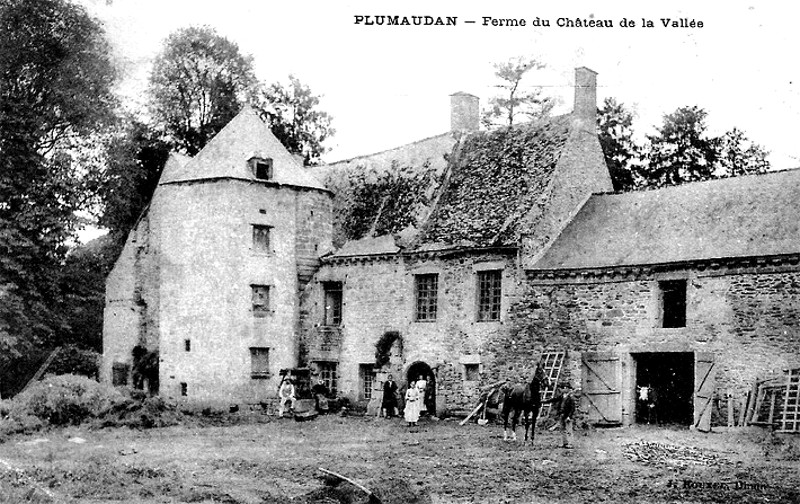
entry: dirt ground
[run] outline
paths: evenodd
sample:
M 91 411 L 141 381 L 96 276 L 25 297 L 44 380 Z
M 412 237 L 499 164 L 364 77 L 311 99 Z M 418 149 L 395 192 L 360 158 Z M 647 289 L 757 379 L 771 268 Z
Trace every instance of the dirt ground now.
M 185 426 L 146 430 L 69 428 L 13 438 L 0 445 L 0 503 L 15 502 L 169 503 L 176 502 L 256 503 L 369 502 L 366 494 L 348 483 L 329 487 L 318 468 L 325 468 L 351 478 L 367 487 L 384 503 L 593 503 L 800 502 L 800 438 L 757 431 L 704 434 L 676 428 L 635 428 L 577 431 L 575 450 L 562 449 L 558 432 L 539 432 L 534 444 L 503 442 L 501 426 L 459 425 L 457 420 L 422 420 L 419 427 L 410 429 L 399 419 L 327 416 L 308 422 L 268 418 L 225 425 Z

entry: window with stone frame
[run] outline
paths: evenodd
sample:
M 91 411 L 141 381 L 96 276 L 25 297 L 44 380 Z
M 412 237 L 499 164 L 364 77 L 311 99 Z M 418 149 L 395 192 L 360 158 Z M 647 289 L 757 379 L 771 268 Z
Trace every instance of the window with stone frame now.
M 501 314 L 502 284 L 502 270 L 477 271 L 477 301 L 478 307 L 477 320 L 482 322 L 485 321 L 499 321 Z
M 437 317 L 438 303 L 438 274 L 434 273 L 422 274 L 415 275 L 415 315 L 414 320 L 421 322 L 431 322 L 436 321 Z
M 658 282 L 660 302 L 661 323 L 661 327 L 666 328 L 680 328 L 686 326 L 686 317 L 687 281 L 684 279 L 668 280 Z
M 323 282 L 324 298 L 324 304 L 323 325 L 328 326 L 340 326 L 342 322 L 343 290 L 341 282 Z
M 253 252 L 261 254 L 271 254 L 270 241 L 271 227 L 264 225 L 252 225 L 252 248 Z
M 270 158 L 258 158 L 256 157 L 249 160 L 250 169 L 251 169 L 256 179 L 263 180 L 271 180 L 273 177 L 273 160 Z
M 251 363 L 251 378 L 257 379 L 270 378 L 269 355 L 269 348 L 265 347 L 250 347 Z
M 112 386 L 127 386 L 130 374 L 130 365 L 125 363 L 119 363 L 117 362 L 112 364 Z
M 361 390 L 361 399 L 366 400 L 372 399 L 373 389 L 375 378 L 375 370 L 373 364 L 362 364 L 359 366 Z
M 464 381 L 480 381 L 480 364 L 464 364 Z
M 255 317 L 264 317 L 270 315 L 271 312 L 270 307 L 270 286 L 264 285 L 251 285 L 252 297 L 252 312 Z
M 332 397 L 337 395 L 338 383 L 337 369 L 339 365 L 335 362 L 331 362 L 321 361 L 316 363 L 319 373 L 319 377 L 330 392 Z

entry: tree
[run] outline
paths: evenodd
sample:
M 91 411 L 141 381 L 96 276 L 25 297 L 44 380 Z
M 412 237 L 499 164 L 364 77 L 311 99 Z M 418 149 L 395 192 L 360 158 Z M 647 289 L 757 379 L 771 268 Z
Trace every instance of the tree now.
M 294 76 L 290 74 L 288 87 L 276 82 L 263 90 L 259 107 L 262 117 L 270 126 L 273 133 L 289 152 L 302 155 L 305 166 L 318 164 L 326 149 L 321 144 L 336 132 L 331 126 L 332 117 L 325 112 L 317 110 L 321 97 L 313 94 L 308 86 L 304 85 Z
M 99 225 L 109 229 L 110 234 L 123 241 L 145 207 L 150 201 L 170 152 L 170 146 L 155 130 L 140 122 L 132 120 L 127 127 L 108 141 L 105 151 L 105 170 L 96 182 L 96 189 L 102 209 L 98 221 Z
M 704 110 L 696 106 L 678 108 L 674 113 L 664 116 L 663 125 L 657 129 L 658 134 L 647 137 L 649 142 L 647 163 L 640 171 L 644 185 L 651 187 L 661 187 L 714 178 L 714 171 L 718 156 L 715 139 L 707 134 L 705 121 L 707 114 Z
M 751 174 L 764 173 L 769 170 L 770 165 L 766 158 L 769 153 L 760 146 L 750 141 L 741 130 L 735 128 L 718 139 L 717 147 L 719 151 L 718 158 L 717 175 L 723 177 L 731 177 Z
M 98 22 L 90 17 L 83 8 L 62 0 L 3 0 L 0 4 L 0 251 L 0 354 L 6 356 L 26 345 L 51 337 L 64 323 L 52 308 L 59 302 L 58 270 L 67 250 L 66 244 L 80 222 L 75 213 L 85 200 L 83 169 L 75 164 L 71 151 L 81 137 L 99 129 L 111 120 L 115 103 L 111 88 L 115 78 L 108 45 Z
M 536 87 L 531 88 L 523 86 L 522 81 L 531 71 L 543 69 L 545 65 L 533 58 L 517 57 L 506 62 L 494 64 L 495 75 L 501 82 L 495 86 L 504 91 L 502 95 L 491 98 L 489 102 L 489 108 L 484 111 L 482 121 L 487 128 L 500 125 L 512 126 L 521 116 L 531 120 L 548 115 L 554 104 L 551 98 L 542 96 L 542 87 Z
M 658 131 L 658 135 L 648 136 L 649 144 L 646 154 L 646 162 L 644 166 L 635 169 L 638 187 L 659 187 L 703 180 L 767 172 L 771 167 L 766 158 L 767 152 L 759 145 L 749 141 L 741 130 L 735 128 L 720 137 L 713 137 L 708 134 L 705 122 L 707 114 L 703 109 L 695 106 L 678 108 L 674 113 L 664 116 L 664 124 Z
M 252 65 L 252 57 L 241 55 L 236 44 L 221 36 L 209 27 L 192 27 L 179 30 L 168 37 L 163 50 L 156 59 L 150 78 L 150 109 L 157 127 L 167 133 L 176 147 L 186 153 L 193 156 L 240 111 L 243 105 L 254 98 L 257 84 Z
M 614 98 L 605 98 L 603 107 L 598 110 L 597 122 L 599 139 L 609 171 L 615 191 L 628 191 L 634 189 L 635 185 L 634 175 L 635 163 L 640 158 L 641 148 L 634 140 L 632 127 L 633 115 L 622 103 L 618 103 Z

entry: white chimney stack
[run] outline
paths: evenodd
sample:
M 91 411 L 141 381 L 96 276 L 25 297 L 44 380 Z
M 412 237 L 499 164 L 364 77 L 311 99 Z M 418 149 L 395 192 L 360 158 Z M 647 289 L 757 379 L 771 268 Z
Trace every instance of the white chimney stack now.
M 580 121 L 586 129 L 593 132 L 596 131 L 597 103 L 597 88 L 596 81 L 597 73 L 585 67 L 581 67 L 575 69 L 575 94 L 573 115 L 575 119 Z
M 480 121 L 479 102 L 479 98 L 473 95 L 462 92 L 458 92 L 451 95 L 451 132 L 471 132 L 478 131 Z

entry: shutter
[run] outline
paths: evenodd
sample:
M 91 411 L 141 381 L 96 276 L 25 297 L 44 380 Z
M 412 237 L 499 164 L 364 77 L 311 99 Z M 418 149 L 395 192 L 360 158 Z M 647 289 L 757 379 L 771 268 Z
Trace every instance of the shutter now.
M 703 432 L 709 432 L 710 428 L 712 408 L 712 402 L 715 389 L 715 372 L 716 372 L 713 353 L 695 353 L 694 403 L 694 409 L 693 428 Z
M 622 423 L 621 379 L 621 363 L 619 355 L 612 353 L 582 353 L 582 396 L 583 406 L 588 414 L 588 421 L 593 424 L 614 425 Z

